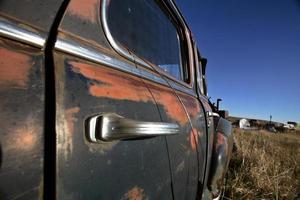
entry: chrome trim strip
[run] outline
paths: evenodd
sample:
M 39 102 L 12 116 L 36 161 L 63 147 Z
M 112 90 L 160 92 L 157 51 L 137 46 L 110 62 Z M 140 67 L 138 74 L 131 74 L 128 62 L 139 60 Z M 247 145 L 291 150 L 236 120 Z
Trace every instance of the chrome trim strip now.
M 129 139 L 138 138 L 153 137 L 158 136 L 180 134 L 180 128 L 178 124 L 171 123 L 157 122 L 147 122 L 129 119 L 123 117 L 114 113 L 101 113 L 88 119 L 86 124 L 87 124 L 86 130 L 88 131 L 87 135 L 90 142 L 97 143 L 103 141 L 109 141 Z
M 195 97 L 197 96 L 194 90 L 190 88 L 187 88 L 181 85 L 176 83 L 177 82 L 169 81 L 172 88 L 174 89 L 190 95 Z
M 220 117 L 220 115 L 219 114 L 214 112 L 208 111 L 207 114 L 208 117 Z
M 55 44 L 55 49 L 59 51 L 63 52 L 83 58 L 88 60 L 94 62 L 101 64 L 129 73 L 158 83 L 164 85 L 168 86 L 167 82 L 161 77 L 157 75 L 151 73 L 145 70 L 142 70 L 138 69 L 134 66 L 127 63 L 106 55 L 100 52 L 89 47 L 85 46 L 81 43 L 60 38 L 58 38 Z
M 188 48 L 188 54 L 190 63 L 189 69 L 190 67 L 190 72 L 191 80 L 190 84 L 186 84 L 189 86 L 187 87 L 193 88 L 194 84 L 194 61 L 193 50 L 192 46 L 191 39 L 190 31 L 182 16 L 176 6 L 173 0 L 171 0 L 169 1 L 172 8 L 175 13 L 177 18 L 179 19 L 181 24 L 184 28 L 185 35 L 187 40 Z M 180 81 L 179 83 L 181 84 Z
M 8 38 L 22 42 L 38 47 L 44 47 L 46 41 L 45 37 L 46 38 L 45 34 L 42 33 L 36 30 L 32 31 L 33 29 L 34 28 L 30 27 L 31 30 L 24 28 L 24 26 L 21 27 L 18 23 L 10 21 L 1 17 L 0 18 L 0 35 Z
M 101 7 L 101 20 L 104 32 L 109 42 L 115 51 L 121 55 L 122 56 L 129 60 L 134 62 L 134 57 L 125 49 L 119 46 L 115 40 L 114 39 L 112 35 L 108 26 L 107 20 L 107 7 L 106 9 L 107 5 L 108 7 L 107 0 L 102 0 Z
M 151 73 L 145 70 L 141 70 L 141 77 L 145 78 L 151 81 L 153 81 L 160 84 L 167 86 L 169 86 L 166 80 L 161 77 Z
M 55 49 L 73 55 L 92 61 L 112 67 L 129 73 L 138 75 L 140 74 L 138 69 L 127 63 L 123 62 L 111 57 L 97 51 L 89 47 L 83 46 L 83 44 L 77 42 L 64 39 L 60 38 L 58 38 L 55 44 Z

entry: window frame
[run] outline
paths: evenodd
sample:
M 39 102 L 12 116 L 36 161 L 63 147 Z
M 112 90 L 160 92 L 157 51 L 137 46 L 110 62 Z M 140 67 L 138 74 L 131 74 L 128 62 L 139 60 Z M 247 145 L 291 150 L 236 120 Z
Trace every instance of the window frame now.
M 195 61 L 195 80 L 196 84 L 197 92 L 199 95 L 206 96 L 204 93 L 204 87 L 202 69 L 202 65 L 200 61 L 201 57 L 201 55 L 199 49 L 197 47 L 196 43 L 193 41 Z
M 183 18 L 178 9 L 172 0 L 168 0 L 159 2 L 160 3 L 156 2 L 163 12 L 169 17 L 173 20 L 172 22 L 177 31 L 177 35 L 179 36 L 180 40 L 179 44 L 180 50 L 180 67 L 183 72 L 182 76 L 185 78 L 184 76 L 188 75 L 189 79 L 188 81 L 178 79 L 167 72 L 166 72 L 160 67 L 138 56 L 118 42 L 118 40 L 113 37 L 110 31 L 107 19 L 107 12 L 108 4 L 109 0 L 102 0 L 101 5 L 101 23 L 105 34 L 110 44 L 117 53 L 126 58 L 142 66 L 149 70 L 157 72 L 177 83 L 186 87 L 192 89 L 194 85 L 194 58 L 192 45 L 191 40 L 190 31 L 187 26 Z M 183 43 L 185 46 L 185 51 L 182 50 Z M 183 62 L 187 62 L 184 65 Z

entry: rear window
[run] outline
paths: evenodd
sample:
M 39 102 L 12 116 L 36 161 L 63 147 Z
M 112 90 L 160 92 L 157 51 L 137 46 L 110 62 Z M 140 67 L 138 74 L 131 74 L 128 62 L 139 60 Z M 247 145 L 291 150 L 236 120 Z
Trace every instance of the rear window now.
M 181 31 L 176 26 L 172 17 L 166 15 L 166 13 L 156 1 L 152 0 L 111 0 L 108 6 L 107 17 L 109 27 L 111 33 L 115 40 L 119 42 L 124 47 L 143 59 L 148 61 L 156 65 L 172 76 L 180 80 L 185 80 L 184 72 L 185 74 L 183 59 L 182 60 L 183 53 Z

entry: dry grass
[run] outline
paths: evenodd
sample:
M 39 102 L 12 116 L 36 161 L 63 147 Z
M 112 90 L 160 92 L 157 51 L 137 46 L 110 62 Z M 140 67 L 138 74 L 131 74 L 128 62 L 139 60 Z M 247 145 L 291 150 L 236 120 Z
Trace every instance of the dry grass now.
M 234 133 L 235 149 L 230 163 L 227 181 L 225 188 L 225 194 L 224 199 L 300 199 L 300 133 L 275 134 L 264 131 L 245 131 L 237 129 L 234 129 Z

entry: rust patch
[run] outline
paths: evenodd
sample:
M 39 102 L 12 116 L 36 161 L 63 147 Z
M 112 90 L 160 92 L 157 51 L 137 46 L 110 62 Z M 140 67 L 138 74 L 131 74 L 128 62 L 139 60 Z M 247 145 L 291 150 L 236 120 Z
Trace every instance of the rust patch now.
M 194 128 L 193 128 L 190 133 L 190 144 L 192 148 L 192 150 L 196 150 L 198 145 L 198 130 Z
M 0 67 L 1 65 L 0 72 L 0 85 L 3 86 L 11 86 L 23 88 L 27 88 L 27 86 L 29 78 L 29 73 L 31 68 L 33 64 L 31 60 L 30 56 L 18 52 L 7 50 L 9 49 L 0 48 Z
M 114 148 L 114 146 L 120 141 L 104 142 L 100 142 L 96 144 L 92 144 L 92 143 L 86 141 L 87 146 L 88 144 L 89 150 L 92 153 L 99 153 L 103 155 L 107 153 L 109 151 Z
M 97 10 L 100 10 L 100 0 L 72 0 L 69 5 L 68 7 L 68 11 L 66 11 L 71 13 L 71 15 L 74 15 L 86 21 L 88 21 L 92 23 L 96 23 L 97 21 Z
M 65 110 L 65 112 L 61 115 L 64 115 L 59 117 L 59 121 L 57 122 L 58 126 L 58 145 L 57 143 L 58 149 L 62 151 L 65 157 L 65 159 L 67 159 L 69 154 L 72 154 L 73 148 L 73 140 L 72 136 L 74 132 L 74 124 L 77 120 L 74 115 L 80 111 L 79 107 L 76 107 Z
M 122 100 L 141 101 L 145 102 L 152 101 L 152 97 L 147 92 L 145 87 L 138 78 L 117 71 L 109 70 L 105 69 L 105 67 L 98 67 L 92 66 L 88 64 L 83 63 L 71 62 L 74 72 L 79 73 L 89 79 L 97 81 L 101 83 L 93 83 L 89 85 L 89 91 L 92 96 L 101 97 L 106 97 L 114 99 Z
M 184 110 L 182 106 L 179 102 L 178 97 L 174 94 L 172 90 L 164 86 L 161 86 L 157 84 L 147 81 L 147 84 L 155 99 L 157 103 L 163 106 L 168 116 L 176 121 L 182 125 L 188 123 L 188 119 Z
M 72 66 L 72 70 L 76 73 L 82 74 L 85 77 L 91 80 L 95 80 L 98 82 L 94 82 L 89 85 L 89 93 L 93 96 L 100 97 L 104 97 L 121 100 L 126 100 L 147 102 L 151 102 L 155 104 L 151 95 L 144 84 L 142 83 L 140 79 L 130 75 L 117 71 L 105 69 L 105 67 L 96 67 L 85 63 L 73 62 L 69 62 Z M 172 90 L 165 87 L 155 85 L 148 83 L 149 87 L 157 103 L 163 105 L 169 117 L 181 124 L 185 124 L 188 123 L 188 119 L 182 105 L 178 102 L 178 98 L 174 94 Z
M 23 124 L 18 125 L 15 129 L 11 130 L 11 133 L 7 133 L 10 134 L 7 136 L 14 135 L 13 137 L 9 137 L 8 141 L 7 139 L 6 151 L 13 150 L 29 151 L 33 150 L 35 146 L 39 141 L 39 137 L 41 133 L 41 127 L 37 125 L 36 121 L 32 118 L 29 117 L 29 118 L 25 120 Z
M 158 93 L 155 98 L 159 104 L 163 105 L 167 112 L 168 116 L 169 116 L 178 122 L 183 125 L 184 124 L 188 123 L 188 119 L 184 110 L 181 104 L 178 103 L 178 101 L 177 96 L 174 95 L 170 93 Z
M 179 97 L 184 105 L 188 113 L 191 118 L 195 118 L 197 115 L 197 114 L 201 112 L 201 109 L 197 99 L 195 99 L 195 98 L 185 94 L 181 93 L 178 92 Z
M 78 120 L 73 116 L 80 111 L 80 108 L 79 107 L 75 107 L 73 108 L 67 109 L 66 112 L 66 120 L 68 132 L 69 132 L 73 133 L 74 131 L 74 122 L 75 122 Z
M 131 189 L 125 194 L 123 196 L 121 199 L 122 200 L 144 200 L 148 199 L 144 194 L 144 190 L 136 186 Z

